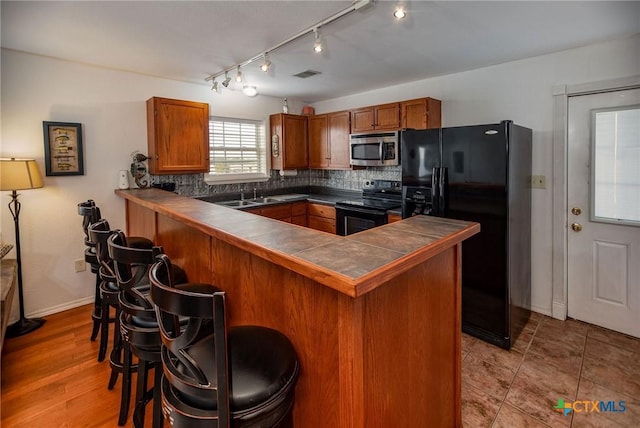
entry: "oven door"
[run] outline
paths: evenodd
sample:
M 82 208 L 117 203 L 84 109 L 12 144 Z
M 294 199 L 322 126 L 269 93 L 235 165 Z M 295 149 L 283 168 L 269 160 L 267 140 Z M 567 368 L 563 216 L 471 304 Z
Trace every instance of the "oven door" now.
M 336 206 L 336 233 L 339 235 L 345 236 L 385 224 L 387 223 L 387 218 L 386 211 L 383 211 L 358 207 L 352 207 Z

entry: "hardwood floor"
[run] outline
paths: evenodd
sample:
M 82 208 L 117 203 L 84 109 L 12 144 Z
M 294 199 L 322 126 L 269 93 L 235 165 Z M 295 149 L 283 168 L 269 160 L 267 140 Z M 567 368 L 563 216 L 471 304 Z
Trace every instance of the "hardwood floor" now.
M 116 427 L 120 401 L 120 379 L 113 390 L 109 391 L 107 385 L 110 372 L 108 358 L 102 362 L 97 362 L 97 356 L 99 341 L 90 342 L 92 305 L 87 305 L 47 317 L 47 321 L 41 329 L 24 336 L 5 340 L 1 360 L 1 427 L 37 428 L 48 427 L 66 428 L 89 427 Z M 149 412 L 146 425 L 151 427 L 151 416 Z M 131 427 L 132 405 L 127 427 Z
M 534 313 L 523 334 L 509 352 L 463 334 L 462 356 L 463 360 L 463 424 L 465 428 L 540 427 L 623 427 L 640 426 L 640 340 L 574 320 L 564 322 Z M 22 337 L 5 340 L 2 356 L 1 387 L 1 427 L 39 428 L 116 427 L 120 400 L 120 381 L 111 392 L 106 387 L 110 371 L 108 362 L 97 363 L 98 342 L 89 342 L 91 304 L 47 317 L 47 322 L 41 329 Z M 559 398 L 567 400 L 625 400 L 626 412 L 592 413 L 572 412 L 565 417 L 554 408 Z M 146 426 L 150 427 L 152 419 L 149 415 Z M 132 426 L 130 417 L 126 427 Z

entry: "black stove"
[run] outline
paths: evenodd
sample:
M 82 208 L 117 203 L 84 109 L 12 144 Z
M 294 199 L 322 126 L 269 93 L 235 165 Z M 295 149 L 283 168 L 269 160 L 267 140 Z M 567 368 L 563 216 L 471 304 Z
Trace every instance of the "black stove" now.
M 382 180 L 373 180 L 371 185 L 363 189 L 363 193 L 360 199 L 343 200 L 336 203 L 336 232 L 340 235 L 347 235 L 381 225 L 387 223 L 387 211 L 393 209 L 400 208 L 402 204 L 402 187 L 400 181 Z
M 363 193 L 362 198 L 358 199 L 344 200 L 336 203 L 336 207 L 343 207 L 347 208 L 352 207 L 386 211 L 387 210 L 397 208 L 402 205 L 402 187 L 400 181 L 382 180 L 372 180 L 372 185 L 363 189 Z

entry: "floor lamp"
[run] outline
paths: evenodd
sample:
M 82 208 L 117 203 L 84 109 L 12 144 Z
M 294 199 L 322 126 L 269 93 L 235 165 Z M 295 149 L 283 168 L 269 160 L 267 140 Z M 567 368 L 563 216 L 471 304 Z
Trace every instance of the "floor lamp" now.
M 20 319 L 13 324 L 7 327 L 6 336 L 10 338 L 24 335 L 37 329 L 43 325 L 46 320 L 39 318 L 30 319 L 25 317 L 24 312 L 23 291 L 21 257 L 19 221 L 19 217 L 21 205 L 18 199 L 18 195 L 17 190 L 23 190 L 39 188 L 43 187 L 43 181 L 36 162 L 32 159 L 1 158 L 0 161 L 0 190 L 5 191 L 10 190 L 12 199 L 8 206 L 13 217 L 15 228 L 15 245 L 17 257 L 17 274 L 18 292 L 20 311 Z

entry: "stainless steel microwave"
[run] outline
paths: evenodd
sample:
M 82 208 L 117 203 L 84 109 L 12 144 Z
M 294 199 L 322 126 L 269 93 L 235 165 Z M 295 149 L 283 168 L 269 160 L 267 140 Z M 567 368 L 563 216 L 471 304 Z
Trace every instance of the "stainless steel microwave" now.
M 399 165 L 400 156 L 399 147 L 399 135 L 398 131 L 392 131 L 388 132 L 366 133 L 350 134 L 349 146 L 350 154 L 350 164 L 357 166 L 388 166 Z

